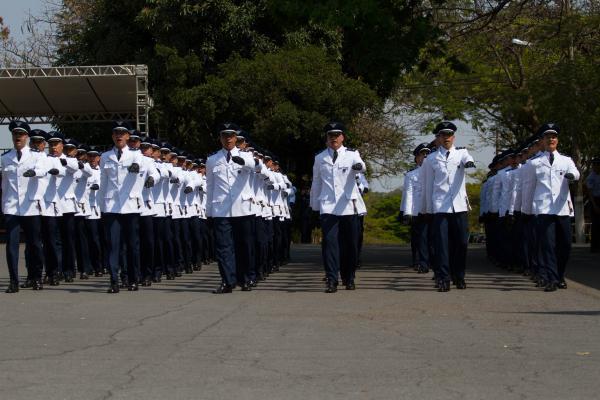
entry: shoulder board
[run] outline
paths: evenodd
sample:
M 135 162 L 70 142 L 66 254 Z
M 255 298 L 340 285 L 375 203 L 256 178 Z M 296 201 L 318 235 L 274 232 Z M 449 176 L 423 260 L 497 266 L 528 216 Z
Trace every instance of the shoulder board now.
M 408 170 L 407 172 L 411 172 L 417 169 L 417 167 L 415 167 L 413 168 Z
M 351 152 L 358 151 L 356 149 L 347 147 L 346 150 L 347 151 L 353 151 Z
M 220 150 L 216 150 L 218 151 L 215 151 L 209 154 L 209 157 L 214 155 L 218 153 Z
M 466 147 L 456 147 L 457 151 L 458 150 L 466 149 Z
M 2 153 L 2 156 L 9 153 L 12 149 L 9 149 L 5 151 Z

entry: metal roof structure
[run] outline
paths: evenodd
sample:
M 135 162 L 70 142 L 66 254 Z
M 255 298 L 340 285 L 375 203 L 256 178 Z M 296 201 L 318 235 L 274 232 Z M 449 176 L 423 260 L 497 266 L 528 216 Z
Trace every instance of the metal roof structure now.
M 111 121 L 117 119 L 135 121 L 137 129 L 142 132 L 148 132 L 148 110 L 153 104 L 148 92 L 148 69 L 146 65 L 113 65 L 111 66 L 74 66 L 27 68 L 14 68 L 0 69 L 0 125 L 8 124 L 12 119 L 21 119 L 33 124 L 38 123 L 93 123 Z

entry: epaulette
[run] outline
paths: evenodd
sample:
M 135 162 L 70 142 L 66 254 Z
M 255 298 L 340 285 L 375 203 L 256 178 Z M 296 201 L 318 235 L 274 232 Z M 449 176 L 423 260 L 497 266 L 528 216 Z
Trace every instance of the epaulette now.
M 218 153 L 220 150 L 216 150 L 218 151 L 215 151 L 209 154 L 208 157 L 212 156 Z
M 2 153 L 2 156 L 10 152 L 12 149 L 9 149 L 5 151 Z
M 456 147 L 457 151 L 458 150 L 466 149 L 466 147 Z
M 351 152 L 358 151 L 356 149 L 347 147 L 346 150 L 349 151 L 353 151 Z
M 417 167 L 415 167 L 413 168 L 408 170 L 407 173 L 410 172 L 411 172 L 417 169 Z

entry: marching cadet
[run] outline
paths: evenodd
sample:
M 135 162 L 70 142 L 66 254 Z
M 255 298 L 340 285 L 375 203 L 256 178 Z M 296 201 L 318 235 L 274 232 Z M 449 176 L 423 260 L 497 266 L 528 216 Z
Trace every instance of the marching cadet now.
M 326 293 L 333 293 L 337 291 L 339 274 L 347 290 L 355 290 L 355 271 L 357 262 L 358 246 L 358 216 L 366 211 L 366 206 L 356 184 L 355 175 L 360 172 L 365 172 L 365 164 L 362 160 L 358 151 L 344 147 L 345 130 L 342 124 L 338 122 L 331 122 L 324 127 L 327 148 L 315 156 L 313 168 L 313 180 L 310 197 L 310 203 L 312 210 L 320 212 L 320 216 L 322 232 L 322 250 L 324 266 L 326 274 Z
M 92 272 L 91 257 L 90 259 L 88 235 L 85 221 L 91 213 L 89 198 L 90 191 L 89 187 L 88 180 L 93 174 L 92 168 L 87 162 L 87 150 L 90 148 L 84 145 L 80 145 L 77 151 L 77 155 L 79 170 L 74 175 L 75 180 L 74 193 L 75 199 L 77 206 L 77 211 L 74 218 L 75 222 L 75 231 L 76 235 L 75 239 L 76 249 L 77 264 L 80 274 L 80 279 L 86 280 Z
M 206 161 L 203 159 L 199 159 L 198 162 L 199 166 L 198 170 L 201 180 L 199 195 L 200 199 L 200 206 L 199 223 L 201 234 L 202 243 L 201 250 L 201 262 L 205 265 L 209 264 L 211 242 L 209 228 L 207 220 L 206 210 L 207 204 L 206 206 L 207 195 L 206 190 L 207 186 L 206 181 Z
M 600 252 L 600 158 L 595 158 L 591 160 L 592 170 L 586 179 L 584 188 L 586 189 L 586 193 L 592 207 L 591 213 L 592 215 L 591 238 L 590 249 L 592 253 L 596 253 Z
M 566 289 L 567 285 L 564 279 L 565 270 L 571 250 L 571 226 L 570 221 L 574 214 L 574 209 L 569 190 L 569 183 L 580 178 L 580 174 L 571 158 L 563 155 L 557 151 L 560 129 L 556 124 L 548 123 L 540 128 L 539 133 L 543 138 L 545 149 L 544 153 L 534 159 L 528 164 L 524 173 L 523 196 L 523 201 L 530 209 L 530 213 L 536 215 L 537 237 L 539 244 L 540 277 L 544 284 L 544 291 L 551 292 L 558 288 Z
M 532 208 L 530 203 L 526 203 L 522 194 L 521 205 L 521 218 L 525 227 L 524 233 L 525 237 L 527 256 L 527 263 L 526 268 L 530 269 L 525 273 L 530 275 L 532 280 L 536 282 L 536 287 L 543 287 L 545 284 L 540 277 L 539 244 L 536 225 L 537 221 L 537 217 L 532 214 Z M 530 178 L 527 174 L 528 168 L 531 161 L 542 155 L 544 150 L 543 136 L 539 130 L 532 136 L 528 142 L 528 148 L 525 156 L 527 159 L 524 163 L 521 169 L 521 193 L 526 184 L 526 180 Z
M 32 129 L 29 135 L 29 146 L 31 150 L 32 156 L 39 158 L 35 163 L 47 163 L 47 158 L 45 152 L 45 138 L 46 132 L 40 129 Z M 37 191 L 32 195 L 31 199 L 39 202 L 43 213 L 43 195 L 46 188 L 49 174 L 46 175 L 38 178 Z M 28 274 L 26 281 L 21 286 L 21 288 L 31 288 L 35 282 Z M 25 253 L 25 259 L 26 265 L 29 263 L 28 258 L 28 253 Z M 45 245 L 45 237 L 42 236 L 42 241 L 44 247 Z M 44 232 L 43 219 L 42 221 L 42 235 Z M 45 277 L 43 283 L 48 283 L 47 277 L 46 279 Z M 46 258 L 44 254 L 44 260 Z
M 183 219 L 185 214 L 181 204 L 181 199 L 182 185 L 185 183 L 182 169 L 179 165 L 178 158 L 184 154 L 182 150 L 175 148 L 171 148 L 170 157 L 172 177 L 170 180 L 170 196 L 172 204 L 171 212 L 172 228 L 173 257 L 172 261 L 174 268 L 174 277 L 182 277 L 182 270 L 184 259 L 182 243 L 181 243 Z
M 415 158 L 416 167 L 408 172 L 405 176 L 401 206 L 404 222 L 411 225 L 411 247 L 413 258 L 413 265 L 416 269 L 418 273 L 429 273 L 429 261 L 427 231 L 427 225 L 421 215 L 422 197 L 422 186 L 423 182 L 419 180 L 420 170 L 425 159 L 430 151 L 427 143 L 421 143 L 414 149 L 413 154 Z
M 187 274 L 192 273 L 192 269 L 190 263 L 190 258 L 191 248 L 189 240 L 189 228 L 185 198 L 188 193 L 194 190 L 188 186 L 189 182 L 189 176 L 185 167 L 186 153 L 182 150 L 176 150 L 177 155 L 175 158 L 174 168 L 178 181 L 172 190 L 174 194 L 174 209 L 173 218 L 174 226 L 175 248 L 177 256 L 177 269 L 176 276 L 180 276 L 183 271 Z
M 190 173 L 192 179 L 193 185 L 190 185 L 194 188 L 193 192 L 188 195 L 189 206 L 191 210 L 190 215 L 190 231 L 192 238 L 192 252 L 191 261 L 193 271 L 200 271 L 202 267 L 203 241 L 201 221 L 202 212 L 201 208 L 201 204 L 203 193 L 203 175 L 199 172 L 201 160 L 196 159 L 191 162 Z
M 47 165 L 41 158 L 33 154 L 28 144 L 28 134 L 32 131 L 26 122 L 20 121 L 11 121 L 9 128 L 12 134 L 13 149 L 2 155 L 0 159 L 0 170 L 2 174 L 2 209 L 7 233 L 6 254 L 10 280 L 6 293 L 15 293 L 19 291 L 18 261 L 19 257 L 19 234 L 21 227 L 25 233 L 28 277 L 33 281 L 32 290 L 39 290 L 43 289 L 42 280 L 42 271 L 44 262 L 41 235 L 41 199 L 35 199 L 38 191 L 39 179 L 47 174 Z
M 77 254 L 76 252 L 75 215 L 78 210 L 74 192 L 75 182 L 75 174 L 80 170 L 80 164 L 76 157 L 78 144 L 75 140 L 63 138 L 60 151 L 59 160 L 66 169 L 66 174 L 60 181 L 57 188 L 58 196 L 62 213 L 60 228 L 61 229 L 62 249 L 62 272 L 66 283 L 72 282 L 76 274 L 76 262 Z
M 101 180 L 100 187 L 100 200 L 108 246 L 109 263 L 111 278 L 110 287 L 107 293 L 119 293 L 119 274 L 121 242 L 126 242 L 125 258 L 127 259 L 129 291 L 138 291 L 137 283 L 139 278 L 136 274 L 140 267 L 139 219 L 142 205 L 139 197 L 131 193 L 140 180 L 144 185 L 146 171 L 142 169 L 144 164 L 143 156 L 138 152 L 131 151 L 127 145 L 130 133 L 128 124 L 121 121 L 115 121 L 112 132 L 113 148 L 102 154 L 100 161 Z
M 428 162 L 423 164 L 424 171 L 423 192 L 425 214 L 433 214 L 432 220 L 434 235 L 434 255 L 438 269 L 436 277 L 440 292 L 446 292 L 450 290 L 450 280 L 452 279 L 458 289 L 466 289 L 465 277 L 466 257 L 468 241 L 468 222 L 467 213 L 469 206 L 465 185 L 466 169 L 475 167 L 473 159 L 466 149 L 454 147 L 456 127 L 452 122 L 444 121 L 436 125 L 435 134 L 443 139 L 440 148 L 427 158 Z
M 90 262 L 95 277 L 102 277 L 104 268 L 104 258 L 103 242 L 100 234 L 101 230 L 100 223 L 101 219 L 100 202 L 98 196 L 98 192 L 100 188 L 100 174 L 99 165 L 101 154 L 99 150 L 94 146 L 90 146 L 87 155 L 88 162 L 91 169 L 91 175 L 87 180 L 89 192 L 89 207 L 90 211 L 85 220 L 85 225 L 88 236 Z
M 137 190 L 141 192 L 141 199 L 142 205 L 140 215 L 140 272 L 138 275 L 143 286 L 150 286 L 155 276 L 155 259 L 154 255 L 155 251 L 154 230 L 153 221 L 156 214 L 156 205 L 154 205 L 152 187 L 160 180 L 160 175 L 152 156 L 153 151 L 151 142 L 146 138 L 142 141 L 139 131 L 135 130 L 130 133 L 129 146 L 132 151 L 140 152 L 142 156 L 143 169 L 147 171 L 146 179 L 137 181 Z M 143 187 L 138 187 L 143 181 Z
M 222 149 L 209 157 L 206 164 L 207 192 L 207 216 L 212 217 L 215 237 L 216 256 L 222 281 L 218 288 L 214 291 L 215 294 L 230 293 L 238 282 L 241 286 L 242 291 L 251 291 L 249 273 L 254 267 L 254 249 L 253 242 L 247 239 L 252 236 L 252 219 L 254 215 L 253 202 L 254 197 L 250 185 L 251 172 L 255 169 L 255 159 L 247 152 L 241 152 L 236 146 L 236 134 L 239 130 L 238 126 L 232 123 L 225 123 L 219 127 L 218 132 Z
M 277 159 L 273 158 L 272 163 L 272 169 L 274 180 L 274 186 L 270 193 L 274 211 L 273 222 L 273 245 L 272 272 L 277 272 L 281 268 L 283 257 L 283 244 L 284 240 L 283 224 L 283 220 L 285 216 L 285 204 L 284 191 L 286 186 L 282 175 L 279 171 L 279 163 Z
M 60 156 L 62 156 L 64 136 L 61 132 L 53 131 L 47 134 L 46 141 L 48 144 L 48 155 L 46 160 L 48 169 L 48 174 L 45 179 L 44 198 L 42 209 L 42 229 L 44 245 L 44 253 L 46 269 L 46 275 L 51 286 L 58 286 L 63 268 L 62 239 L 61 235 L 62 213 L 61 200 L 58 193 L 58 188 L 61 184 L 62 180 L 66 175 L 66 168 L 61 162 Z
M 154 200 L 157 207 L 157 215 L 154 222 L 154 227 L 157 269 L 155 279 L 156 282 L 160 282 L 163 274 L 166 274 L 167 280 L 173 280 L 175 276 L 174 264 L 173 233 L 172 221 L 171 217 L 173 205 L 170 189 L 173 176 L 173 167 L 170 161 L 171 157 L 171 145 L 166 142 L 162 142 L 158 147 L 158 153 L 155 148 L 153 154 L 158 164 L 161 177 L 160 182 L 153 187 L 154 193 Z

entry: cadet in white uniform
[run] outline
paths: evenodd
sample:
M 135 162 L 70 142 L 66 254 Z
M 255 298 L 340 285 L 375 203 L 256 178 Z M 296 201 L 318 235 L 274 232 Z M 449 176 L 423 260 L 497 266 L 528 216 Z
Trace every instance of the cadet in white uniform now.
M 310 205 L 313 210 L 320 212 L 320 218 L 322 230 L 322 250 L 324 266 L 326 274 L 326 293 L 333 293 L 337 291 L 339 273 L 347 290 L 355 290 L 355 275 L 358 253 L 358 219 L 359 215 L 366 212 L 366 207 L 356 184 L 356 174 L 367 171 L 358 151 L 346 148 L 343 144 L 345 136 L 343 124 L 336 122 L 331 122 L 325 126 L 327 149 L 316 155 L 313 168 L 313 179 L 310 195 Z
M 592 253 L 596 253 L 600 252 L 600 158 L 594 158 L 591 163 L 592 165 L 592 170 L 586 179 L 585 184 L 586 193 L 592 207 L 591 214 L 592 214 L 591 241 L 590 248 Z
M 129 124 L 118 121 L 113 124 L 112 138 L 115 145 L 112 149 L 102 154 L 100 162 L 101 179 L 100 188 L 100 201 L 107 240 L 111 281 L 108 293 L 119 293 L 119 275 L 121 243 L 123 240 L 126 245 L 126 252 L 128 279 L 128 291 L 138 291 L 138 278 L 136 274 L 140 266 L 139 221 L 142 205 L 142 200 L 135 191 L 141 180 L 143 185 L 146 178 L 146 172 L 143 168 L 144 163 L 141 154 L 130 150 L 127 145 L 129 137 Z
M 88 179 L 92 177 L 93 171 L 91 167 L 87 162 L 87 151 L 89 147 L 85 145 L 79 145 L 77 153 L 80 169 L 75 174 L 75 183 L 74 192 L 77 205 L 77 211 L 75 215 L 75 231 L 76 235 L 75 239 L 77 259 L 77 264 L 80 274 L 80 279 L 87 279 L 92 272 L 91 257 L 90 259 L 88 235 L 86 224 L 86 219 L 91 213 L 89 201 L 89 195 L 90 191 L 89 186 Z
M 146 179 L 144 181 L 140 180 L 137 186 L 143 183 L 143 187 L 137 189 L 140 193 L 142 204 L 140 215 L 140 270 L 138 275 L 143 286 L 150 286 L 155 276 L 155 260 L 154 256 L 155 252 L 154 231 L 153 221 L 156 214 L 156 207 L 153 200 L 152 189 L 155 183 L 159 181 L 160 177 L 158 170 L 154 161 L 151 157 L 152 151 L 151 143 L 147 139 L 141 140 L 140 134 L 137 130 L 133 130 L 130 134 L 130 138 L 128 143 L 129 147 L 132 151 L 140 152 L 142 156 L 143 169 L 147 171 Z
M 462 289 L 466 288 L 465 278 L 466 256 L 468 241 L 468 223 L 467 212 L 470 208 L 465 188 L 466 169 L 475 167 L 473 159 L 466 149 L 454 147 L 454 140 L 457 127 L 451 122 L 445 121 L 436 125 L 435 134 L 443 139 L 439 148 L 427 158 L 427 163 L 423 164 L 424 171 L 423 194 L 424 201 L 423 208 L 425 214 L 433 214 L 434 256 L 436 260 L 436 278 L 439 291 L 446 292 L 450 290 L 450 280 L 453 280 L 457 288 Z
M 569 190 L 569 182 L 580 179 L 580 174 L 571 158 L 558 153 L 557 149 L 558 143 L 559 128 L 556 124 L 550 123 L 542 126 L 540 130 L 545 146 L 545 152 L 533 159 L 526 167 L 523 190 L 523 201 L 530 213 L 536 215 L 537 235 L 539 246 L 540 277 L 544 284 L 544 291 L 549 292 L 554 291 L 558 288 L 566 288 L 564 277 L 565 270 L 571 250 L 571 227 L 570 220 L 574 215 L 574 209 Z
M 221 124 L 218 131 L 222 149 L 208 158 L 206 165 L 207 191 L 207 216 L 213 218 L 216 251 L 216 255 L 222 282 L 214 292 L 215 294 L 230 293 L 236 284 L 240 284 L 243 291 L 251 290 L 249 271 L 254 268 L 253 264 L 255 260 L 253 241 L 247 239 L 252 236 L 252 219 L 254 215 L 254 194 L 249 183 L 256 165 L 254 159 L 251 154 L 239 150 L 236 146 L 236 135 L 239 130 L 238 126 L 232 123 Z
M 422 205 L 423 183 L 420 178 L 422 165 L 424 160 L 431 151 L 427 143 L 421 143 L 414 149 L 413 154 L 415 158 L 416 167 L 405 174 L 401 206 L 401 210 L 404 222 L 411 225 L 411 244 L 413 267 L 420 273 L 429 273 L 429 267 L 428 237 L 427 224 L 424 220 L 421 210 Z
M 100 173 L 99 164 L 101 154 L 97 147 L 91 146 L 87 153 L 88 161 L 93 173 L 87 180 L 89 192 L 89 201 L 90 213 L 86 216 L 85 224 L 89 237 L 89 252 L 91 265 L 95 276 L 99 277 L 103 276 L 103 271 L 105 267 L 104 260 L 104 256 L 103 241 L 101 235 L 101 225 L 100 227 L 101 215 L 100 204 L 98 194 L 100 187 Z
M 3 155 L 0 159 L 0 170 L 2 174 L 2 209 L 7 233 L 6 254 L 10 280 L 6 293 L 14 293 L 19 291 L 18 261 L 19 257 L 19 232 L 22 227 L 25 234 L 28 274 L 33 281 L 32 289 L 37 290 L 43 289 L 42 282 L 43 255 L 41 235 L 41 216 L 42 212 L 41 199 L 35 199 L 40 179 L 47 174 L 46 165 L 28 146 L 28 135 L 31 128 L 23 121 L 11 121 L 9 128 L 12 134 L 13 149 Z

